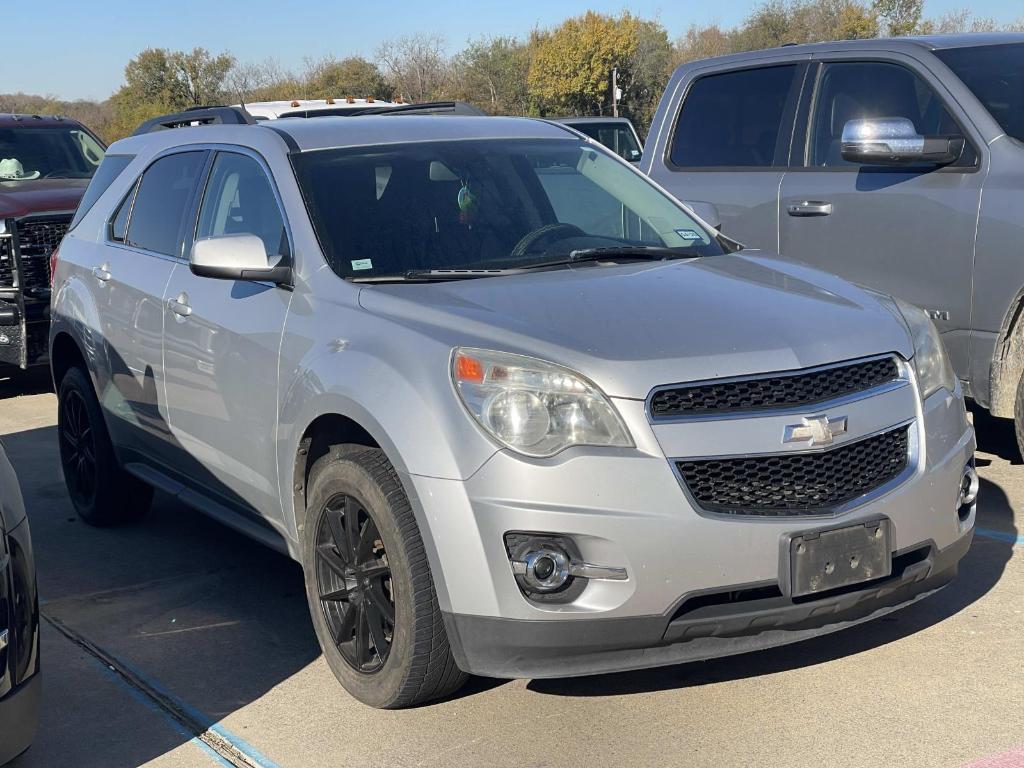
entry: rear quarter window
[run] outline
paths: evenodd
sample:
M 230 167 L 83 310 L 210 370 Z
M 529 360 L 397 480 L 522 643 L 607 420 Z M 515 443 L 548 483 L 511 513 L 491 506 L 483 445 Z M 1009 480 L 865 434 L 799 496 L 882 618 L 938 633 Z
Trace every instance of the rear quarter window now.
M 134 159 L 135 155 L 105 155 L 79 203 L 69 228 L 74 228 L 88 212 L 102 195 L 120 175 Z

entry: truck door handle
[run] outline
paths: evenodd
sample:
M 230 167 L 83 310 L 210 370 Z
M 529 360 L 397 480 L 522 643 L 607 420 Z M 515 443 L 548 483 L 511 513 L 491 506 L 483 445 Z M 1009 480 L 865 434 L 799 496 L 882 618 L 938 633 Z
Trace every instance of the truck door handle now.
M 102 266 L 97 266 L 92 268 L 92 275 L 98 280 L 102 282 L 108 282 L 112 277 L 107 264 L 103 264 Z
M 793 203 L 787 205 L 787 211 L 790 216 L 799 217 L 826 216 L 831 215 L 833 208 L 832 203 L 823 201 L 814 201 L 807 200 Z
M 181 293 L 176 298 L 168 299 L 168 307 L 176 314 L 182 317 L 187 317 L 191 315 L 192 311 L 187 294 Z

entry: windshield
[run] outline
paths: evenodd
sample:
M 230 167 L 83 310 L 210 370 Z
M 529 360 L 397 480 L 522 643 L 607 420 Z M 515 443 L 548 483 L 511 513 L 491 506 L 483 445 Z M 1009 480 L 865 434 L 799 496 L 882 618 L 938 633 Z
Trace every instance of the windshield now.
M 668 247 L 681 257 L 722 254 L 720 243 L 673 200 L 621 161 L 583 141 L 559 140 L 471 140 L 415 143 L 305 152 L 294 156 L 296 174 L 325 256 L 341 277 L 372 277 L 435 269 L 498 269 L 517 268 L 569 258 L 574 251 L 602 248 Z
M 52 127 L 34 127 L 0 127 L 0 182 L 23 181 L 51 178 L 88 179 L 92 177 L 104 157 L 103 146 L 84 130 L 70 126 Z
M 595 140 L 625 159 L 634 162 L 641 160 L 641 150 L 634 134 L 630 127 L 621 123 L 604 123 L 589 121 L 570 125 L 575 129 Z
M 1024 142 L 1024 44 L 1017 43 L 967 47 L 938 50 L 934 52 L 969 88 L 1009 136 Z

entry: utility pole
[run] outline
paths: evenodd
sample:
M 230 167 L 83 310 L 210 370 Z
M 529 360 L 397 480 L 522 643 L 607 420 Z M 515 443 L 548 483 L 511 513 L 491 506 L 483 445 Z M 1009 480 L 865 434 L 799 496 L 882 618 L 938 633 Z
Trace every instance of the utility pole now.
M 613 107 L 613 117 L 618 117 L 618 108 L 619 90 L 617 84 L 617 67 L 614 67 L 612 71 L 612 85 Z

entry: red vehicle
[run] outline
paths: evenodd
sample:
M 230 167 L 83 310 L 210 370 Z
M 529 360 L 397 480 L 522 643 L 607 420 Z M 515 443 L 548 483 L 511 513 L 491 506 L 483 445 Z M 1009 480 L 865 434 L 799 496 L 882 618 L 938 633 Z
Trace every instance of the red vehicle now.
M 104 156 L 105 146 L 92 132 L 76 121 L 59 117 L 0 114 L 0 363 L 25 367 L 46 361 L 50 284 L 50 257 L 67 231 L 78 204 Z

